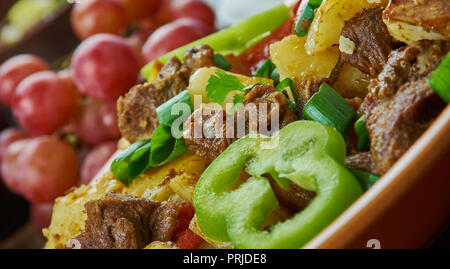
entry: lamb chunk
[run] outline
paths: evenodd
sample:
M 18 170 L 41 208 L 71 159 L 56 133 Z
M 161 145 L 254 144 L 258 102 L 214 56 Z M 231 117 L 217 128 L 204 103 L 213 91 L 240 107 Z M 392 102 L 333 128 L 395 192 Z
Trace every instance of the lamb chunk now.
M 68 242 L 67 247 L 72 248 L 107 249 L 136 249 L 143 248 L 153 241 L 168 241 L 172 238 L 176 225 L 177 211 L 175 206 L 169 203 L 162 204 L 143 199 L 135 198 L 129 196 L 116 194 L 108 194 L 105 200 L 92 200 L 85 204 L 86 212 L 88 216 L 85 225 L 85 229 L 77 236 Z
M 184 64 L 176 57 L 172 57 L 164 66 L 158 75 L 157 79 L 152 82 L 136 86 L 129 91 L 124 97 L 119 98 L 117 105 L 118 111 L 119 127 L 123 137 L 132 143 L 144 139 L 150 138 L 153 132 L 159 125 L 155 109 L 187 88 L 191 74 L 195 72 L 198 68 L 207 67 L 214 65 L 214 52 L 208 45 L 201 45 L 189 50 L 185 53 Z
M 302 188 L 296 184 L 292 182 L 289 189 L 284 189 L 279 186 L 274 179 L 270 177 L 269 180 L 273 190 L 276 196 L 278 201 L 284 206 L 288 208 L 294 212 L 298 212 L 304 209 L 315 196 L 315 192 L 308 191 Z
M 190 70 L 185 66 L 176 57 L 172 57 L 163 68 L 158 76 L 157 80 L 153 82 L 135 86 L 123 97 L 119 98 L 117 105 L 118 111 L 119 127 L 123 137 L 132 143 L 142 139 L 150 138 L 153 131 L 157 128 L 159 124 L 156 113 L 156 108 L 187 88 L 190 72 Z
M 347 62 L 351 65 L 359 69 L 363 72 L 369 74 L 373 77 L 376 77 L 382 70 L 387 61 L 389 53 L 390 53 L 393 47 L 393 41 L 385 24 L 382 19 L 382 14 L 383 10 L 380 8 L 373 8 L 364 10 L 345 22 L 341 35 L 349 39 L 356 45 L 352 55 L 341 51 L 343 61 Z
M 199 156 L 207 160 L 212 161 L 237 139 L 252 131 L 259 130 L 260 125 L 267 125 L 267 131 L 264 135 L 270 135 L 274 132 L 277 131 L 296 119 L 296 117 L 292 110 L 288 107 L 286 97 L 270 85 L 257 85 L 247 92 L 244 97 L 244 110 L 238 113 L 245 113 L 245 121 L 242 133 L 240 132 L 241 126 L 238 126 L 238 118 L 237 114 L 227 117 L 227 112 L 220 110 L 214 110 L 210 108 L 202 108 L 195 111 L 186 122 L 183 137 L 186 145 Z M 267 104 L 267 113 L 261 115 L 259 108 L 263 104 Z M 278 114 L 278 126 L 271 126 L 272 118 Z M 251 120 L 249 114 L 257 115 L 256 121 Z
M 381 174 L 386 173 L 395 163 L 423 133 L 446 105 L 428 85 L 428 78 L 437 67 L 450 49 L 450 42 L 440 41 L 419 41 L 391 53 L 388 62 L 376 80 L 372 80 L 369 89 L 369 93 L 366 97 L 361 107 L 366 119 L 366 126 L 369 133 L 371 144 L 371 152 L 377 167 L 377 171 Z
M 246 120 L 247 127 L 247 133 L 254 130 L 261 130 L 263 135 L 270 135 L 297 119 L 292 109 L 288 106 L 287 99 L 284 94 L 278 91 L 271 85 L 267 84 L 268 85 L 257 85 L 247 92 L 244 97 L 243 102 L 247 114 L 252 112 L 259 116 L 257 121 Z M 266 106 L 267 113 L 261 114 L 262 105 Z M 276 122 L 279 126 L 272 126 L 272 121 Z M 267 130 L 263 130 L 262 126 L 267 125 Z M 250 119 L 250 117 L 246 115 L 246 119 Z M 278 116 L 278 118 L 273 120 L 272 118 Z
M 193 48 L 187 50 L 184 55 L 184 62 L 191 71 L 191 74 L 195 73 L 194 72 L 200 68 L 206 67 L 210 67 L 215 66 L 214 51 L 212 48 L 207 45 L 200 45 Z
M 305 106 L 312 96 L 319 91 L 320 85 L 324 82 L 330 85 L 332 85 L 331 80 L 327 78 L 314 78 L 312 79 L 306 80 L 299 82 L 295 81 L 295 90 L 297 97 L 297 114 L 303 117 L 303 116 L 302 112 Z
M 364 171 L 377 175 L 378 173 L 376 169 L 375 163 L 370 152 L 360 152 L 355 154 L 347 156 L 345 161 L 346 167 L 357 170 Z
M 234 126 L 234 122 L 229 124 L 227 122 L 226 112 L 222 110 L 214 110 L 210 108 L 196 109 L 194 112 L 185 123 L 185 130 L 183 133 L 183 137 L 186 145 L 199 156 L 207 160 L 212 161 L 216 158 L 232 143 L 236 140 L 236 136 L 235 129 L 229 129 L 233 132 L 227 135 L 227 127 Z

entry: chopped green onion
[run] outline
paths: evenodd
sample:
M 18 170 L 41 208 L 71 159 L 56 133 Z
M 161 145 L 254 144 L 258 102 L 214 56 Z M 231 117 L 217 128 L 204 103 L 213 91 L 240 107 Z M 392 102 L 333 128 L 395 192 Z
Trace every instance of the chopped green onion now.
M 429 83 L 432 88 L 445 102 L 450 103 L 450 53 L 448 53 L 444 59 L 442 61 L 438 67 L 429 78 Z
M 152 143 L 150 155 L 150 159 L 149 166 L 153 167 L 157 167 L 161 166 L 185 153 L 188 147 L 184 143 L 184 138 L 175 139 L 172 135 L 170 126 L 160 125 L 154 132 L 152 136 Z
M 307 4 L 304 9 L 302 13 L 296 23 L 295 28 L 295 32 L 297 36 L 302 37 L 306 36 L 308 32 L 308 30 L 311 24 L 314 17 L 314 8 Z
M 183 104 L 188 105 L 189 110 L 189 114 L 192 112 L 193 108 L 189 92 L 185 90 L 156 109 L 156 111 L 160 125 L 153 132 L 151 139 L 142 140 L 134 143 L 124 151 L 118 155 L 111 165 L 110 169 L 116 179 L 127 185 L 137 178 L 150 167 L 159 167 L 176 158 L 186 152 L 187 147 L 184 143 L 183 138 L 174 138 L 171 132 L 173 122 L 182 116 L 184 112 L 182 109 L 178 114 L 172 114 L 172 108 L 177 104 Z M 183 125 L 181 124 L 180 131 L 182 131 Z
M 229 71 L 232 69 L 232 66 L 230 62 L 221 54 L 215 54 L 214 57 L 215 62 L 217 67 L 224 70 Z
M 358 180 L 362 187 L 364 191 L 367 191 L 374 183 L 380 179 L 380 177 L 376 175 L 363 171 L 353 169 L 349 169 L 349 170 L 357 180 Z
M 356 133 L 358 138 L 357 146 L 357 150 L 360 151 L 364 151 L 368 150 L 370 143 L 369 138 L 369 134 L 366 128 L 365 117 L 363 116 L 355 122 L 354 127 Z
M 317 9 L 319 6 L 320 8 L 320 6 L 322 2 L 322 0 L 309 0 L 308 5 L 310 5 L 313 9 Z
M 276 68 L 272 71 L 271 78 L 273 81 L 275 87 L 277 87 L 280 82 L 280 74 L 278 69 Z
M 177 104 L 185 104 L 189 106 L 191 112 L 193 111 L 193 107 L 190 93 L 186 90 L 185 90 L 174 97 L 165 103 L 161 105 L 156 109 L 156 113 L 158 117 L 160 124 L 165 124 L 163 125 L 171 126 L 173 122 L 181 116 L 183 112 L 181 111 L 180 110 L 178 114 L 173 114 L 172 112 L 172 108 Z
M 288 104 L 293 107 L 294 111 L 297 103 L 297 97 L 294 89 L 294 85 L 293 81 L 289 78 L 286 78 L 277 85 L 276 89 L 281 92 L 285 94 L 288 99 Z M 286 88 L 289 88 L 289 91 L 286 90 Z
M 349 130 L 356 116 L 356 111 L 349 105 L 345 99 L 341 96 L 330 86 L 326 83 L 322 83 L 318 91 L 307 103 L 304 108 L 303 113 L 306 119 L 323 123 L 335 128 L 343 135 L 345 140 L 348 136 Z
M 263 78 L 270 78 L 272 73 L 276 67 L 270 59 L 267 59 L 255 72 L 253 75 L 253 76 Z
M 151 143 L 150 139 L 138 141 L 130 146 L 124 151 L 118 155 L 111 165 L 110 169 L 116 179 L 127 185 L 128 185 L 142 173 L 148 168 L 148 164 L 150 156 L 150 147 Z

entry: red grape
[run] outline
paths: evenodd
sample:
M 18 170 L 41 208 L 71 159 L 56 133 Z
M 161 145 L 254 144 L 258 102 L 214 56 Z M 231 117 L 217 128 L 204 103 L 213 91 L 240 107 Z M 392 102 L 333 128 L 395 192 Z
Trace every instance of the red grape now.
M 214 32 L 214 28 L 199 20 L 188 18 L 182 18 L 161 27 L 154 32 L 149 38 L 143 47 L 143 54 L 147 63 L 163 55 L 172 50 L 182 46 Z
M 91 146 L 100 144 L 100 143 L 111 140 L 119 139 L 121 135 L 118 126 L 116 105 L 112 103 L 102 103 L 88 99 L 83 102 L 82 107 L 81 115 L 77 125 L 77 132 L 83 142 Z
M 17 128 L 12 127 L 2 131 L 0 134 L 0 162 L 1 162 L 3 154 L 5 153 L 9 145 L 16 141 L 24 139 L 27 137 L 25 133 Z
M 127 92 L 137 81 L 140 67 L 139 63 L 139 59 L 132 47 L 128 44 L 126 39 L 116 36 L 108 34 L 98 34 L 84 41 L 76 50 L 72 59 L 72 65 L 74 81 L 80 92 L 95 99 L 107 101 L 116 101 L 116 99 Z
M 148 18 L 156 13 L 160 7 L 161 3 L 161 0 L 120 0 L 123 5 L 124 6 L 129 19 L 132 20 L 138 20 L 144 18 Z
M 29 145 L 30 139 L 22 139 L 24 140 L 19 140 L 10 144 L 6 150 L 3 154 L 3 159 L 1 163 L 1 176 L 3 180 L 3 183 L 7 186 L 9 190 L 15 193 L 20 195 L 22 192 L 22 185 L 17 176 L 17 170 L 18 172 L 17 164 L 17 160 L 22 151 Z
M 111 142 L 107 142 L 100 145 L 94 148 L 86 157 L 82 165 L 81 172 L 81 184 L 88 184 L 97 174 L 110 158 L 117 150 L 117 141 L 113 141 Z
M 41 203 L 39 204 L 31 204 L 30 209 L 30 217 L 32 222 L 35 227 L 39 232 L 43 230 L 41 229 L 47 228 L 50 224 L 52 215 L 53 203 Z
M 172 9 L 173 15 L 174 13 L 175 18 L 185 18 L 183 17 L 194 18 L 200 20 L 213 27 L 215 26 L 215 14 L 211 7 L 207 4 L 202 1 L 198 0 L 185 0 L 179 1 L 174 3 Z
M 44 203 L 51 202 L 57 197 L 63 195 L 66 190 L 77 184 L 78 180 L 78 173 L 77 154 L 69 145 L 51 136 L 44 136 L 32 139 L 19 155 L 16 162 L 17 170 L 16 176 L 21 185 L 22 193 L 25 198 L 31 202 L 36 203 Z
M 120 34 L 125 31 L 128 24 L 125 9 L 121 3 L 116 0 L 84 0 L 76 4 L 72 11 L 71 18 L 71 22 L 73 30 L 81 40 L 83 40 L 97 33 L 103 33 Z
M 32 74 L 41 71 L 48 70 L 48 65 L 41 59 L 35 56 L 29 55 L 19 55 L 9 59 L 1 65 L 0 70 L 0 100 L 6 107 L 10 107 L 13 96 L 18 85 L 23 79 Z
M 165 24 L 174 20 L 175 20 L 175 16 L 173 8 L 173 4 L 171 0 L 161 0 L 161 4 L 159 9 L 157 13 L 154 16 L 155 20 L 162 24 Z
M 55 73 L 51 71 L 44 71 L 31 75 L 22 81 L 17 88 L 12 104 L 13 115 L 25 131 L 30 134 L 34 135 L 51 134 L 70 120 L 70 119 L 76 112 L 80 96 L 77 90 L 66 80 L 61 78 Z

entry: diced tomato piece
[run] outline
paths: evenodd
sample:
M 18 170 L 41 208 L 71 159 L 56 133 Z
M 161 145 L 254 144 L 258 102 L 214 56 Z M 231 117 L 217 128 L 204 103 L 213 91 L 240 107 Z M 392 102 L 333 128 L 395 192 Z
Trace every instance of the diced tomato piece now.
M 190 230 L 191 229 L 186 229 L 178 235 L 175 241 L 178 246 L 182 249 L 195 249 L 199 247 L 203 242 L 204 240 L 199 236 Z
M 178 212 L 177 225 L 174 233 L 176 237 L 178 233 L 180 233 L 187 229 L 188 229 L 190 221 L 191 221 L 195 213 L 195 210 L 193 206 L 189 203 L 181 203 L 178 208 Z
M 279 28 L 275 30 L 268 36 L 248 50 L 242 53 L 239 57 L 240 62 L 249 69 L 250 69 L 252 73 L 270 56 L 270 45 L 276 42 L 281 40 L 285 37 L 293 33 L 294 23 L 294 18 L 290 18 L 283 24 Z

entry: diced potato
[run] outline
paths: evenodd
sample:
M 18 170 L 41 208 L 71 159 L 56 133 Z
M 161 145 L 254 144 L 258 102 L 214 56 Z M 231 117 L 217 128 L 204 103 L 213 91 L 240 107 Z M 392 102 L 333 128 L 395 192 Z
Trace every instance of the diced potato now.
M 281 78 L 295 78 L 301 81 L 316 77 L 321 78 L 328 77 L 338 61 L 339 56 L 339 52 L 337 48 L 329 48 L 314 55 L 308 55 L 304 48 L 306 37 L 298 37 L 294 35 L 291 35 L 278 42 L 271 45 L 270 49 L 271 59 L 277 67 L 280 73 Z
M 209 78 L 219 69 L 215 67 L 205 68 L 207 67 L 198 69 L 191 77 L 188 89 L 192 97 L 192 101 L 195 109 L 197 109 L 201 107 L 203 103 L 207 104 L 213 101 L 207 97 L 206 88 L 207 87 Z M 249 86 L 261 81 L 265 80 L 271 83 L 272 81 L 268 79 L 264 79 L 255 77 L 249 77 L 242 75 L 229 72 L 225 72 L 229 74 L 236 76 L 241 83 L 245 86 Z M 240 91 L 233 91 L 228 94 L 223 104 L 219 104 L 222 106 L 222 110 L 226 108 L 225 104 L 229 103 L 233 104 L 233 98 L 235 94 L 240 93 Z M 200 102 L 194 97 L 201 97 Z
M 415 41 L 424 39 L 433 40 L 446 40 L 450 39 L 450 1 L 434 0 L 421 1 L 413 0 L 391 0 L 389 5 L 385 10 L 383 14 L 383 19 L 389 31 L 394 38 L 405 43 L 410 44 Z
M 211 239 L 205 236 L 201 230 L 198 224 L 198 222 L 196 217 L 194 214 L 194 216 L 190 223 L 189 228 L 189 229 L 195 233 L 208 243 L 208 244 L 217 249 L 234 249 L 234 247 L 232 243 L 230 242 L 219 242 Z
M 333 86 L 333 88 L 343 96 L 347 98 L 359 97 L 364 98 L 367 93 L 367 88 L 369 84 L 369 77 L 358 69 L 348 64 L 344 64 L 341 72 L 337 80 Z
M 371 0 L 323 0 L 321 5 L 315 12 L 315 16 L 308 32 L 305 48 L 307 54 L 312 55 L 324 51 L 334 45 L 339 44 L 339 39 L 344 23 L 365 8 L 369 8 L 377 6 L 385 6 L 388 1 L 386 0 L 381 0 L 377 1 Z

